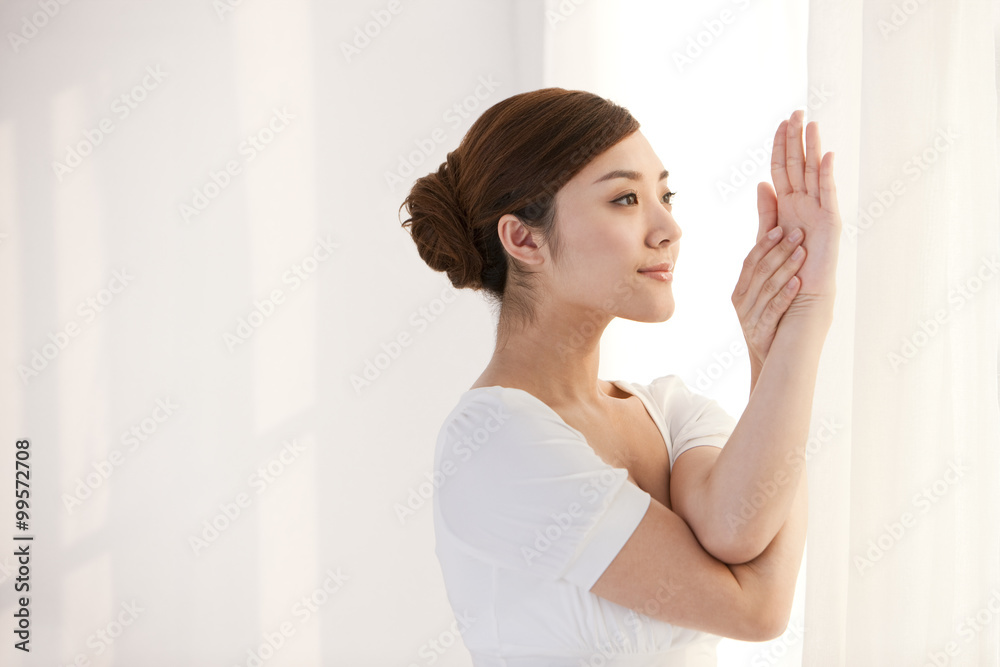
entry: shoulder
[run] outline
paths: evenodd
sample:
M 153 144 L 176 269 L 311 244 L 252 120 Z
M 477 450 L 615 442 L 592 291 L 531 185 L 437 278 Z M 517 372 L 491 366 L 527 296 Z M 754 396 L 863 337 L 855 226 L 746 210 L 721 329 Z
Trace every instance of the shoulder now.
M 675 374 L 669 374 L 655 378 L 647 386 L 652 394 L 669 399 L 687 398 L 688 394 L 694 393 L 691 387 L 685 383 L 681 377 Z
M 656 406 L 661 410 L 665 423 L 675 430 L 693 422 L 714 421 L 723 426 L 735 426 L 735 420 L 721 406 L 716 400 L 689 385 L 679 376 L 675 374 L 659 376 L 646 385 L 634 385 L 644 390 Z
M 680 376 L 672 374 L 657 377 L 648 383 L 628 382 L 617 381 L 634 393 L 641 393 L 662 411 L 665 417 L 669 417 L 671 413 L 681 410 L 687 405 L 693 402 L 697 402 L 702 396 L 691 389 Z

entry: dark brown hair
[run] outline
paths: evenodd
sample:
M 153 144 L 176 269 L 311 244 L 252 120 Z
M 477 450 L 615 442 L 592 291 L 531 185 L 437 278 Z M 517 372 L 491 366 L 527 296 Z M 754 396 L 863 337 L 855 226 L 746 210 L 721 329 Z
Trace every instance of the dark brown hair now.
M 639 129 L 639 123 L 627 109 L 593 93 L 559 88 L 546 88 L 514 95 L 490 107 L 473 123 L 457 148 L 449 153 L 437 171 L 417 179 L 403 204 L 411 216 L 401 224 L 409 229 L 421 257 L 433 270 L 446 272 L 454 288 L 482 289 L 501 310 L 501 325 L 505 318 L 533 319 L 531 275 L 504 249 L 498 234 L 498 220 L 505 214 L 515 214 L 527 227 L 541 232 L 542 243 L 548 244 L 554 260 L 558 255 L 559 241 L 554 224 L 556 192 L 593 159 Z

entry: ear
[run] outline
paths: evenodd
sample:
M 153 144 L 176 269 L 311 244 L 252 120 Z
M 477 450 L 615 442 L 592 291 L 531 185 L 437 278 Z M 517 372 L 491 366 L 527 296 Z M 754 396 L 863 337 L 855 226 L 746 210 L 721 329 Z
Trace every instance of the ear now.
M 524 225 L 517 216 L 510 214 L 505 214 L 498 220 L 498 235 L 507 252 L 516 259 L 526 265 L 537 265 L 543 263 L 544 257 L 536 242 L 533 234 L 537 234 Z

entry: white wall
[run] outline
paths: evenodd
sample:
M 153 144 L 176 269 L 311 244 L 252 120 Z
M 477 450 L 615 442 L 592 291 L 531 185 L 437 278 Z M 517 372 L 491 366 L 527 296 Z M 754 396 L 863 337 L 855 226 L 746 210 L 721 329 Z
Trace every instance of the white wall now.
M 389 2 L 339 3 L 252 0 L 53 3 L 48 17 L 37 1 L 10 0 L 0 5 L 0 235 L 0 348 L 3 352 L 0 487 L 1 540 L 0 664 L 244 665 L 275 631 L 292 630 L 267 665 L 430 665 L 429 640 L 448 640 L 452 618 L 434 555 L 430 503 L 402 523 L 393 507 L 424 482 L 440 422 L 489 359 L 493 342 L 492 314 L 476 293 L 451 293 L 445 277 L 426 268 L 400 223 L 399 206 L 414 177 L 437 167 L 486 105 L 541 85 L 539 27 L 522 32 L 535 3 L 480 1 L 400 2 L 397 15 L 385 14 Z M 30 439 L 31 654 L 12 649 L 13 442 Z M 385 175 L 439 128 L 443 136 L 403 185 L 388 186 Z M 359 391 L 351 380 L 404 333 L 411 343 Z M 349 63 L 340 46 L 372 20 L 375 11 L 392 18 Z M 266 313 L 240 345 L 225 342 L 256 309 Z M 437 665 L 469 664 L 465 649 L 458 643 L 437 658 Z M 86 155 L 69 172 L 53 167 L 77 146 Z M 469 115 L 453 125 L 448 109 L 465 103 Z M 483 78 L 497 83 L 481 101 L 473 98 Z M 36 374 L 18 372 L 37 350 Z M 242 144 L 254 134 L 267 143 L 255 151 Z M 311 596 L 322 604 L 307 614 L 301 600 Z M 205 209 L 185 216 L 179 207 L 199 203 Z M 105 300 L 100 313 L 77 304 Z M 136 428 L 143 441 L 123 435 Z

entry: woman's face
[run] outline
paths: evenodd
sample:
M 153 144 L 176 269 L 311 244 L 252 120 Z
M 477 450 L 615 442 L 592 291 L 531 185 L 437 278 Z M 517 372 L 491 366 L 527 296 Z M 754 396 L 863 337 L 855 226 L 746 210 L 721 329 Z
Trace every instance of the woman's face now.
M 597 308 L 607 311 L 609 315 L 642 322 L 663 322 L 673 314 L 672 280 L 666 282 L 639 271 L 646 267 L 677 260 L 681 230 L 672 215 L 667 178 L 660 178 L 665 170 L 646 138 L 638 130 L 593 160 L 556 193 L 556 232 L 559 238 L 559 256 L 554 263 L 546 247 L 543 268 L 554 305 L 563 304 L 568 307 Z M 633 172 L 630 177 L 612 172 Z

